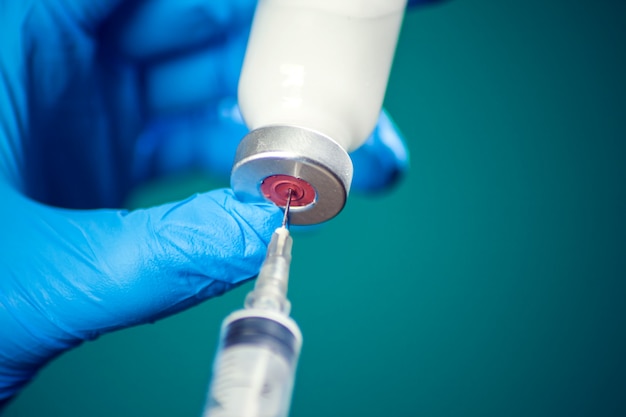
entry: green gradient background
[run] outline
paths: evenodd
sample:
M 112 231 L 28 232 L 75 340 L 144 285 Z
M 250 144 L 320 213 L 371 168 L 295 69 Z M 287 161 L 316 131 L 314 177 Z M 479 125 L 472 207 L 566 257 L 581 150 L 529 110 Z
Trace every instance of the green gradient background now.
M 291 291 L 293 314 L 303 330 L 305 342 L 297 377 L 291 416 L 626 416 L 626 166 L 626 1 L 459 1 L 410 13 L 405 22 L 385 104 L 406 134 L 412 154 L 412 172 L 396 190 L 375 200 L 354 195 L 342 215 L 317 232 L 296 237 Z M 196 308 L 160 322 L 108 335 L 68 353 L 51 364 L 7 410 L 4 416 L 200 416 L 221 319 L 240 306 L 249 285 Z M 144 205 L 179 197 L 214 185 L 206 179 L 195 177 L 161 183 L 137 196 L 134 204 Z

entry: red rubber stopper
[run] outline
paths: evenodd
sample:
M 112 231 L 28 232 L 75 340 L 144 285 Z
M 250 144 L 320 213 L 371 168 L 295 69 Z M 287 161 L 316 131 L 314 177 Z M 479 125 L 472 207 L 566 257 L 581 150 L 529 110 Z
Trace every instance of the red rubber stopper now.
M 273 175 L 264 179 L 261 185 L 261 191 L 264 197 L 281 207 L 286 207 L 290 189 L 292 190 L 291 199 L 291 207 L 298 207 L 306 206 L 314 202 L 316 198 L 316 190 L 307 181 L 288 175 Z

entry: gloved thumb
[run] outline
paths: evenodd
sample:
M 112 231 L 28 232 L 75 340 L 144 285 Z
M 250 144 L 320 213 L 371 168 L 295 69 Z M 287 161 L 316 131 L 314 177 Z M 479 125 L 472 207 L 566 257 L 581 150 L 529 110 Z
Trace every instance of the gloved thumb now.
M 81 211 L 51 208 L 37 204 L 19 195 L 12 195 L 0 211 L 3 234 L 0 244 L 4 256 L 0 262 L 0 324 L 6 337 L 0 343 L 0 382 L 2 382 L 2 364 L 8 364 L 12 374 L 18 377 L 19 371 L 37 368 L 58 353 L 87 339 L 92 339 L 105 332 L 155 320 L 193 305 L 228 290 L 238 283 L 257 274 L 272 232 L 280 224 L 281 214 L 277 207 L 267 204 L 252 205 L 239 202 L 229 190 L 218 190 L 191 197 L 183 201 L 143 210 L 129 212 L 110 210 Z
M 236 284 L 257 274 L 273 230 L 280 225 L 281 215 L 277 206 L 268 204 L 252 205 L 239 202 L 229 190 L 218 190 L 196 195 L 183 201 L 128 213 L 116 211 L 74 212 L 69 218 L 76 227 L 69 236 L 74 258 L 83 260 L 79 266 L 87 268 L 75 280 L 84 295 L 84 311 L 97 302 L 98 308 L 89 317 L 89 324 L 85 326 L 85 317 L 68 316 L 65 321 L 72 328 L 84 332 L 81 337 L 90 338 L 89 331 L 100 333 L 109 329 L 127 326 L 152 320 L 174 313 L 208 298 L 222 293 Z M 90 274 L 97 282 L 87 282 L 86 278 Z M 85 292 L 84 284 L 96 284 Z M 65 277 L 68 271 L 60 271 Z

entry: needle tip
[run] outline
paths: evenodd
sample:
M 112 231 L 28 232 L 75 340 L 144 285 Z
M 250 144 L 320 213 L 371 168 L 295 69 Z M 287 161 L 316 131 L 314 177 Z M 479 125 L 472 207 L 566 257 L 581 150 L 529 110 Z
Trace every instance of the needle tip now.
M 288 227 L 289 213 L 292 197 L 292 189 L 290 188 L 289 187 L 287 201 L 284 210 L 284 214 L 282 224 L 283 229 Z

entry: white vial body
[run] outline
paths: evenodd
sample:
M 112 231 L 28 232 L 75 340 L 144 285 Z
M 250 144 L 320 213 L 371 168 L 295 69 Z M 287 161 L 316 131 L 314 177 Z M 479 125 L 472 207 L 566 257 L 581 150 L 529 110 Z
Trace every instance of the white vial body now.
M 239 103 L 245 121 L 250 129 L 271 125 L 291 125 L 315 130 L 331 138 L 348 152 L 358 148 L 374 129 L 381 109 L 389 74 L 407 0 L 259 0 L 239 84 Z

